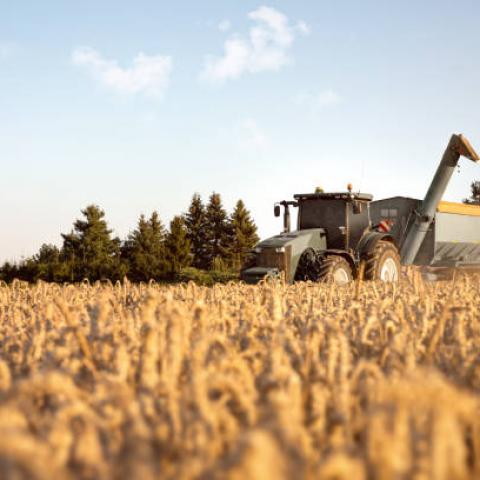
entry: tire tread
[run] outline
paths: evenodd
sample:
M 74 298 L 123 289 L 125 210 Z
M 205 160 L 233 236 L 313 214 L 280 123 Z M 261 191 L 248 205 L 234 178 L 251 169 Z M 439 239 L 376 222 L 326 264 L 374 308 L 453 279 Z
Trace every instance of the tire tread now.
M 320 266 L 319 273 L 317 281 L 322 282 L 329 282 L 333 281 L 333 276 L 335 269 L 336 265 L 343 264 L 347 268 L 350 273 L 350 279 L 353 279 L 351 268 L 347 261 L 342 257 L 338 255 L 326 255 L 322 260 Z
M 369 280 L 379 280 L 379 263 L 382 257 L 386 251 L 390 250 L 396 258 L 398 265 L 400 265 L 400 261 L 398 251 L 394 244 L 382 240 L 377 243 L 373 249 L 364 256 L 363 260 L 365 264 L 364 271 L 364 279 Z

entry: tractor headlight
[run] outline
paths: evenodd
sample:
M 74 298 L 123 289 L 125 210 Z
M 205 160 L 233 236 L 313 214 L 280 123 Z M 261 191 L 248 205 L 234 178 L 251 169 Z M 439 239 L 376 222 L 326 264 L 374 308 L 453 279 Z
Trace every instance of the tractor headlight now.
M 259 254 L 260 253 L 262 252 L 262 248 L 260 247 L 256 247 L 254 250 L 254 252 Z
M 285 251 L 285 247 L 279 247 L 275 249 L 275 252 L 278 253 L 284 253 Z

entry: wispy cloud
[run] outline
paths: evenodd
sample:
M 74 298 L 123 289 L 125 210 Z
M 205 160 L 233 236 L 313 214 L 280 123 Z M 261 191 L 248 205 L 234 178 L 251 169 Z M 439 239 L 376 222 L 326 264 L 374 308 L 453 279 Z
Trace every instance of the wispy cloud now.
M 246 73 L 254 73 L 264 71 L 275 71 L 290 63 L 291 59 L 289 53 L 291 46 L 298 35 L 306 35 L 311 31 L 306 23 L 302 21 L 293 26 L 285 14 L 271 7 L 262 6 L 248 14 L 249 19 L 255 24 L 250 28 L 248 35 L 244 36 L 237 34 L 233 34 L 224 42 L 224 52 L 222 57 L 207 56 L 201 77 L 209 82 L 220 83 L 229 79 L 235 79 Z
M 228 19 L 224 19 L 218 24 L 218 28 L 221 32 L 225 32 L 231 29 L 231 23 Z
M 249 118 L 244 120 L 239 124 L 238 129 L 238 135 L 240 146 L 247 149 L 254 150 L 267 150 L 270 146 L 270 140 L 263 130 L 259 126 L 255 119 Z
M 318 92 L 311 92 L 313 91 L 299 93 L 294 99 L 297 104 L 309 106 L 313 109 L 319 109 L 333 106 L 339 104 L 343 102 L 343 98 L 337 93 L 330 89 Z
M 311 32 L 311 27 L 304 21 L 300 21 L 297 23 L 297 27 L 298 31 L 304 35 L 309 35 Z
M 159 99 L 163 97 L 169 84 L 169 80 L 172 69 L 172 59 L 170 56 L 158 55 L 149 56 L 141 52 L 134 57 L 132 66 L 128 68 L 123 68 L 119 66 L 117 61 L 104 58 L 99 52 L 92 48 L 88 47 L 79 47 L 72 52 L 72 63 L 76 66 L 84 68 L 104 86 L 118 93 L 125 94 L 142 94 L 148 97 Z

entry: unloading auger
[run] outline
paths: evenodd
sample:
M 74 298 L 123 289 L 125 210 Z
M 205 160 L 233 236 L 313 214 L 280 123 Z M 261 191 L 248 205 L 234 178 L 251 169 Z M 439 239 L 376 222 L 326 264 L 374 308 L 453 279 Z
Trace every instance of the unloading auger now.
M 414 263 L 415 259 L 429 229 L 434 220 L 437 209 L 461 156 L 463 156 L 477 163 L 480 159 L 468 140 L 462 135 L 453 134 L 430 185 L 426 195 L 419 209 L 414 212 L 415 220 L 410 227 L 407 235 L 401 249 L 401 260 L 402 264 L 407 265 Z

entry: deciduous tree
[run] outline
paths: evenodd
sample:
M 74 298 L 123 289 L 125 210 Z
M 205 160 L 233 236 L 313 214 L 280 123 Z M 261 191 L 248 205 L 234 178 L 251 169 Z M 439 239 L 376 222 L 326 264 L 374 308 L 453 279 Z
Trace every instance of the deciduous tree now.
M 471 183 L 471 196 L 468 198 L 464 200 L 464 203 L 476 205 L 480 205 L 480 181 L 475 181 Z
M 68 278 L 68 274 L 65 263 L 63 261 L 60 249 L 54 245 L 50 244 L 42 244 L 38 252 L 31 260 L 26 262 L 31 264 L 31 275 L 33 277 L 28 279 L 31 281 L 42 280 L 50 282 L 60 282 L 64 281 Z

